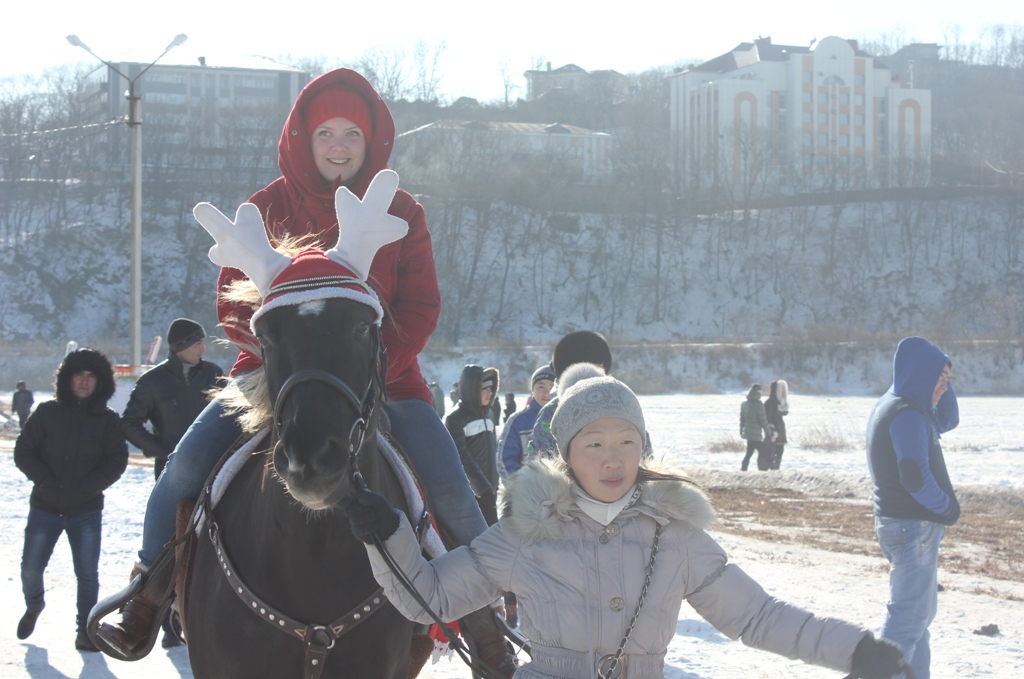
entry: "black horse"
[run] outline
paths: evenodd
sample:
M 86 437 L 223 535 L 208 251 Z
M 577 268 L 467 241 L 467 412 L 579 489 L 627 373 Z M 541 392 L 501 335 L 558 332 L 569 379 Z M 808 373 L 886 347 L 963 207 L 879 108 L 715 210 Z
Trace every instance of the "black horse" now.
M 355 461 L 365 483 L 404 510 L 406 504 L 394 474 L 378 451 L 376 434 L 383 388 L 379 331 L 371 307 L 348 299 L 330 299 L 315 303 L 316 310 L 291 305 L 272 309 L 261 317 L 256 330 L 264 360 L 263 375 L 251 375 L 248 381 L 264 387 L 277 436 L 270 455 L 255 455 L 239 472 L 212 513 L 215 530 L 231 567 L 224 566 L 212 541 L 203 533 L 192 558 L 187 628 L 190 661 L 196 677 L 254 676 L 299 677 L 313 660 L 324 677 L 373 677 L 405 679 L 409 672 L 410 641 L 415 627 L 387 603 L 371 614 L 358 614 L 366 599 L 378 591 L 363 545 L 352 536 L 345 516 L 332 508 L 338 499 L 355 490 L 352 465 Z M 353 610 L 357 614 L 334 641 L 328 626 Z M 307 655 L 310 643 L 331 646 L 329 653 Z M 241 599 L 235 577 L 254 596 Z M 310 626 L 297 633 L 293 623 Z M 233 579 L 224 573 L 233 568 Z

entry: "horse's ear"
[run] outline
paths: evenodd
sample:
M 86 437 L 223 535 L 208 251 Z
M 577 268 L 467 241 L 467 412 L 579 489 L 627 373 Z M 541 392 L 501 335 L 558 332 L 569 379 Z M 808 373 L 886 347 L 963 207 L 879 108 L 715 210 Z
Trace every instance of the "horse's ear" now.
M 208 251 L 211 261 L 219 266 L 238 268 L 255 283 L 261 296 L 266 297 L 273 281 L 290 263 L 290 258 L 274 249 L 270 244 L 259 209 L 253 203 L 243 203 L 238 208 L 233 222 L 212 204 L 204 202 L 196 205 L 193 210 L 194 217 L 214 238 L 217 244 Z
M 399 177 L 393 170 L 384 169 L 374 177 L 361 201 L 345 187 L 341 187 L 336 191 L 335 202 L 339 228 L 339 244 L 326 252 L 328 257 L 346 267 L 362 280 L 367 280 L 371 263 L 378 250 L 385 245 L 403 238 L 408 232 L 408 225 L 403 219 L 387 213 L 398 187 Z

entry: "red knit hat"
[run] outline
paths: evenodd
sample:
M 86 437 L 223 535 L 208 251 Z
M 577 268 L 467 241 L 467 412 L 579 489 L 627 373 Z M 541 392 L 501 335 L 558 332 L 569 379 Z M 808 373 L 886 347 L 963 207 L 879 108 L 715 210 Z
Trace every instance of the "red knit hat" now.
M 340 117 L 350 120 L 359 126 L 368 143 L 372 136 L 372 119 L 370 109 L 365 100 L 354 91 L 345 87 L 336 86 L 324 90 L 317 94 L 307 103 L 304 111 L 307 135 L 311 135 L 317 126 L 330 119 Z

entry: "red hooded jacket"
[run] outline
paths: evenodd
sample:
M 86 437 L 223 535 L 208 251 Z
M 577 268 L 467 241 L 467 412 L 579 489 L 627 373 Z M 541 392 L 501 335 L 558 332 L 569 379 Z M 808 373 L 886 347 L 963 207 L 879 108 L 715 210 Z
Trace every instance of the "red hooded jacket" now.
M 307 84 L 299 95 L 285 124 L 279 144 L 279 165 L 283 175 L 248 199 L 261 210 L 270 239 L 317 234 L 320 247 L 331 248 L 339 236 L 334 201 L 337 185 L 326 186 L 315 165 L 304 115 L 305 105 L 323 89 L 341 84 L 360 94 L 368 103 L 374 123 L 363 166 L 347 187 L 361 200 L 374 176 L 386 167 L 394 144 L 395 128 L 389 109 L 367 80 L 350 69 L 338 69 L 320 76 Z M 388 212 L 405 220 L 409 226 L 408 234 L 399 241 L 383 246 L 377 253 L 370 267 L 369 281 L 376 291 L 385 310 L 381 333 L 389 359 L 387 393 L 390 399 L 418 398 L 430 402 L 430 392 L 420 373 L 417 358 L 436 326 L 440 310 L 440 297 L 430 238 L 422 206 L 406 191 L 398 189 Z M 252 340 L 248 325 L 253 311 L 247 307 L 225 302 L 218 297 L 218 316 L 229 337 L 241 347 Z M 259 356 L 243 348 L 230 375 L 258 368 L 262 362 Z M 245 275 L 237 269 L 225 267 L 220 270 L 218 291 Z

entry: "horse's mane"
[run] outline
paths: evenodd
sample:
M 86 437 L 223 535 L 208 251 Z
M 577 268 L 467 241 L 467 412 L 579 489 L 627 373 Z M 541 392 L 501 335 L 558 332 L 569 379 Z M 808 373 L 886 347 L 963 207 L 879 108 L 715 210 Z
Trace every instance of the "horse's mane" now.
M 257 369 L 236 377 L 219 393 L 226 413 L 236 416 L 244 432 L 254 434 L 272 424 L 273 414 L 263 365 Z M 225 318 L 219 326 L 232 328 L 236 335 L 234 342 L 239 348 L 259 356 L 261 352 L 259 343 L 250 330 L 249 319 L 263 302 L 256 285 L 247 277 L 234 281 L 219 293 L 220 301 L 232 303 L 239 308 L 250 310 L 244 317 L 235 315 Z M 275 249 L 292 258 L 303 250 L 320 244 L 315 234 L 297 237 L 289 236 L 274 239 Z

